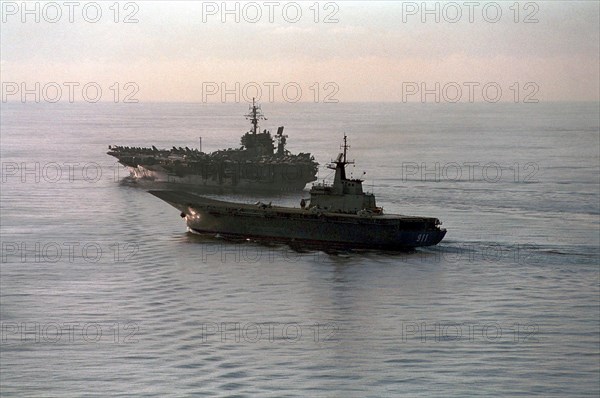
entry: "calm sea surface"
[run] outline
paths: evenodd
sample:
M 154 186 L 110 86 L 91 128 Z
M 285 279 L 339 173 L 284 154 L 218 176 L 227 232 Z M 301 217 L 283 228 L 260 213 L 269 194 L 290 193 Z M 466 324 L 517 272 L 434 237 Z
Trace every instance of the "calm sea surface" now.
M 201 135 L 205 151 L 236 146 L 247 127 L 245 104 L 1 104 L 1 355 L 0 378 L 2 396 L 299 396 L 355 397 L 408 396 L 598 396 L 600 349 L 599 269 L 600 221 L 599 113 L 597 103 L 565 104 L 263 104 L 269 130 L 285 124 L 291 152 L 312 152 L 322 166 L 337 154 L 343 133 L 348 134 L 355 166 L 349 168 L 355 177 L 363 176 L 386 212 L 439 217 L 449 232 L 439 246 L 409 253 L 333 252 L 294 249 L 284 246 L 190 235 L 176 210 L 125 179 L 128 173 L 106 154 L 108 144 L 167 147 L 196 146 Z M 303 193 L 279 195 L 223 195 L 226 199 L 248 202 L 259 200 L 298 206 Z M 319 179 L 330 178 L 330 170 L 321 167 Z

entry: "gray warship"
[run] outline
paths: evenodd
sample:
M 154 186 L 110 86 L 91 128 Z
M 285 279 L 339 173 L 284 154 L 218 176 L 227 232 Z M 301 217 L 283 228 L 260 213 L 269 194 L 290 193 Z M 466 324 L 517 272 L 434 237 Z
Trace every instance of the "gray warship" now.
M 181 217 L 185 219 L 188 227 L 192 232 L 216 234 L 226 237 L 240 237 L 261 240 L 292 242 L 298 244 L 314 244 L 348 248 L 394 250 L 403 250 L 423 246 L 437 245 L 444 237 L 447 230 L 440 228 L 441 222 L 436 218 L 385 214 L 382 208 L 377 206 L 374 194 L 363 192 L 362 184 L 363 180 L 347 178 L 345 170 L 346 165 L 353 162 L 347 162 L 347 140 L 344 134 L 343 152 L 328 166 L 336 171 L 333 184 L 319 183 L 312 186 L 309 200 L 302 199 L 299 208 L 281 207 L 263 203 L 247 204 L 228 202 L 206 198 L 188 192 L 167 190 L 153 190 L 149 192 L 181 211 Z
M 245 117 L 251 121 L 252 129 L 241 136 L 241 148 L 220 150 L 210 153 L 205 153 L 198 149 L 185 148 L 159 149 L 155 147 L 132 147 L 109 145 L 107 154 L 116 157 L 121 164 L 129 168 L 133 180 L 167 184 L 171 186 L 180 186 L 190 190 L 201 190 L 213 188 L 221 188 L 244 191 L 292 191 L 304 189 L 307 183 L 317 180 L 318 164 L 310 153 L 291 154 L 285 147 L 288 136 L 283 134 L 284 126 L 279 127 L 275 136 L 265 129 L 260 133 L 259 120 L 266 120 L 259 105 L 253 101 Z

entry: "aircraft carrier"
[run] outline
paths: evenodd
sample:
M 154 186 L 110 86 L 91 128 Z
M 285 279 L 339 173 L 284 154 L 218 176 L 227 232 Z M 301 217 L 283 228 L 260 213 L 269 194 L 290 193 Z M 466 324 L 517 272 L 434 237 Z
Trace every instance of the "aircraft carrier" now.
M 253 128 L 241 137 L 241 147 L 215 151 L 211 153 L 205 153 L 198 149 L 175 147 L 168 149 L 159 149 L 155 147 L 131 147 L 110 145 L 108 154 L 117 158 L 120 164 L 128 167 L 133 179 L 179 186 L 188 190 L 198 190 L 214 188 L 222 188 L 243 191 L 298 191 L 304 189 L 307 183 L 317 180 L 318 164 L 310 153 L 291 154 L 286 148 L 287 135 L 283 134 L 284 126 L 279 127 L 274 137 L 266 129 L 260 132 L 259 121 L 266 120 L 259 105 L 253 101 L 246 118 L 251 122 Z

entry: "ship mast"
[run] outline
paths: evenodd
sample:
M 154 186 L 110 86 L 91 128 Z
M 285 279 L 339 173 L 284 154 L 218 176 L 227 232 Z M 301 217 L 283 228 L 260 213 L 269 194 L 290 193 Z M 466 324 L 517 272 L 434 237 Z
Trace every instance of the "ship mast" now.
M 351 146 L 347 144 L 347 137 L 345 133 L 343 138 L 344 142 L 343 145 L 340 146 L 341 150 L 342 148 L 344 152 L 339 154 L 337 160 L 332 163 L 335 163 L 344 166 L 347 164 L 352 164 L 355 162 L 353 161 L 348 161 L 347 158 L 347 150 L 352 147 Z
M 266 120 L 263 115 L 260 106 L 255 104 L 255 99 L 253 96 L 253 100 L 251 108 L 249 113 L 245 115 L 246 119 L 250 119 L 251 123 L 253 126 L 252 131 L 254 135 L 257 133 L 258 123 L 258 121 L 262 119 Z
M 344 133 L 344 143 L 340 147 L 344 151 L 339 154 L 336 160 L 332 160 L 332 164 L 331 164 L 326 167 L 336 170 L 336 173 L 334 179 L 334 185 L 341 182 L 346 179 L 345 168 L 346 164 L 352 164 L 355 162 L 347 160 L 347 150 L 351 147 L 347 143 L 347 137 Z M 335 168 L 333 165 L 335 163 Z
M 348 145 L 347 144 L 347 137 L 345 133 L 343 138 L 344 140 L 344 144 L 342 145 L 343 151 L 343 163 L 346 164 L 347 164 L 347 149 L 351 147 Z

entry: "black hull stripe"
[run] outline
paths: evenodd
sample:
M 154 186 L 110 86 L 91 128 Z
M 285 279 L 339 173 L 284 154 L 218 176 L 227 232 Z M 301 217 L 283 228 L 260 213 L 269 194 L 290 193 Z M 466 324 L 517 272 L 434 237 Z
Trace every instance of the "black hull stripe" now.
M 351 242 L 335 241 L 317 240 L 301 238 L 291 238 L 278 236 L 258 235 L 248 234 L 230 233 L 208 230 L 201 230 L 189 227 L 194 232 L 200 234 L 218 234 L 224 237 L 253 239 L 258 241 L 265 240 L 287 243 L 302 243 L 313 246 L 332 246 L 344 248 L 370 249 L 383 250 L 409 250 L 418 247 L 435 246 L 444 238 L 446 232 L 442 231 L 438 232 L 438 236 L 433 241 L 422 244 L 419 243 L 409 244 L 396 243 L 383 245 L 363 244 Z

